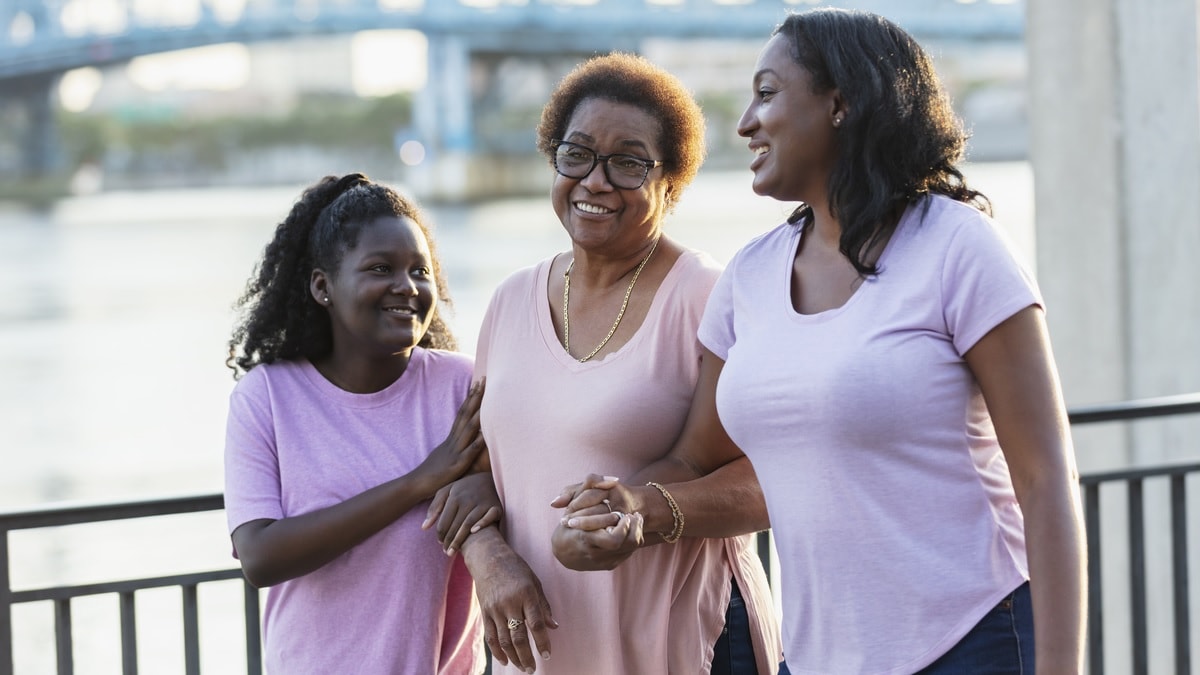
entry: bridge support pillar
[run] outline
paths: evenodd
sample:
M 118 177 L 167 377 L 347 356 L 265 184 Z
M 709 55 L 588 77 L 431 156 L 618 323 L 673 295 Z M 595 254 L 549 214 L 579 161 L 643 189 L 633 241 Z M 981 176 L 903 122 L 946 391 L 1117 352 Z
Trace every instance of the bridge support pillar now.
M 58 131 L 55 114 L 56 89 L 59 79 L 59 75 L 42 75 L 17 79 L 6 83 L 4 88 L 12 93 L 6 104 L 16 109 L 10 111 L 17 120 L 20 172 L 23 178 L 36 179 L 49 176 L 62 167 L 61 148 L 58 139 Z
M 427 149 L 424 162 L 409 173 L 411 187 L 424 198 L 455 201 L 466 197 L 470 156 L 475 144 L 472 124 L 470 52 L 466 41 L 457 35 L 428 34 L 427 83 L 414 100 L 414 121 L 418 136 Z
M 1068 405 L 1200 392 L 1200 226 L 1200 71 L 1197 48 L 1200 2 L 1191 0 L 1043 0 L 1026 4 L 1031 106 L 1031 157 L 1034 170 L 1038 277 L 1049 307 L 1048 319 Z M 1074 437 L 1081 470 L 1090 471 L 1193 460 L 1200 423 L 1193 415 L 1116 427 L 1076 428 Z M 1130 663 L 1128 612 L 1128 562 L 1123 554 L 1104 555 L 1105 639 L 1100 646 L 1105 663 L 1120 671 Z M 1149 672 L 1171 671 L 1171 631 L 1158 614 L 1149 616 Z M 1174 595 L 1169 569 L 1146 567 L 1150 602 L 1169 607 Z M 1125 551 L 1123 526 L 1101 533 L 1114 551 Z M 1170 551 L 1166 531 L 1147 531 L 1147 547 Z M 1125 503 L 1108 500 L 1103 507 L 1121 515 Z

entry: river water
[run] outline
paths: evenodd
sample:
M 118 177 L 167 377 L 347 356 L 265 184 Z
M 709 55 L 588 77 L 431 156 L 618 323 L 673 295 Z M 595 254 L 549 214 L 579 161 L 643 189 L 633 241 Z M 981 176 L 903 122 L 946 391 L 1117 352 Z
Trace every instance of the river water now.
M 231 309 L 262 249 L 303 186 L 106 193 L 66 200 L 45 213 L 0 206 L 0 431 L 0 510 L 22 509 L 62 501 L 117 501 L 220 491 L 225 409 L 233 380 L 223 361 L 234 314 Z M 229 544 L 220 514 L 200 514 L 156 522 L 73 527 L 41 532 L 13 532 L 10 543 L 14 589 L 229 567 Z M 545 196 L 428 209 L 457 311 L 450 317 L 464 351 L 472 351 L 490 292 L 508 273 L 567 248 L 567 241 Z M 749 171 L 702 171 L 668 221 L 669 234 L 725 263 L 743 242 L 782 221 L 792 207 L 752 194 Z M 1033 255 L 1032 175 L 1027 162 L 968 164 L 966 178 L 992 198 L 997 218 L 1027 257 Z M 138 595 L 139 661 L 143 673 L 183 672 L 178 592 L 148 592 Z M 218 591 L 200 591 L 202 664 L 207 672 L 238 672 L 241 668 L 240 589 L 233 583 Z M 74 602 L 76 673 L 120 672 L 116 599 L 102 597 Z M 14 608 L 16 673 L 54 673 L 53 610 L 46 602 Z

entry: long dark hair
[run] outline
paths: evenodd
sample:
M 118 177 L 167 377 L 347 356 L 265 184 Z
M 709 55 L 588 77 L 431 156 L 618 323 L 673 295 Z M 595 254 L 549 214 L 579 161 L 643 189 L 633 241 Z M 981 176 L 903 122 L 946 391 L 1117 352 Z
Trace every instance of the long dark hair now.
M 339 177 L 327 176 L 305 190 L 276 230 L 235 308 L 242 314 L 229 342 L 229 354 L 225 364 L 233 370 L 235 379 L 259 364 L 299 358 L 315 359 L 328 354 L 333 347 L 332 328 L 328 312 L 310 294 L 310 280 L 313 269 L 335 270 L 347 250 L 353 248 L 363 227 L 381 216 L 405 217 L 417 225 L 429 244 L 439 300 L 432 323 L 418 345 L 429 348 L 456 349 L 456 341 L 442 318 L 441 308 L 450 302 L 441 264 L 429 230 L 417 206 L 387 186 L 370 181 L 366 176 L 357 173 Z
M 990 215 L 990 203 L 983 194 L 968 187 L 957 165 L 962 161 L 967 135 L 952 108 L 928 55 L 907 32 L 883 17 L 864 11 L 823 8 L 792 14 L 773 32 L 789 39 L 793 59 L 811 75 L 814 89 L 821 94 L 837 88 L 848 110 L 838 132 L 838 152 L 828 182 L 830 209 L 843 227 L 839 249 L 863 276 L 878 274 L 880 269 L 867 259 L 873 247 L 890 236 L 906 206 L 929 194 L 940 194 L 971 205 Z M 812 208 L 802 204 L 788 220 L 794 223 L 808 220 Z

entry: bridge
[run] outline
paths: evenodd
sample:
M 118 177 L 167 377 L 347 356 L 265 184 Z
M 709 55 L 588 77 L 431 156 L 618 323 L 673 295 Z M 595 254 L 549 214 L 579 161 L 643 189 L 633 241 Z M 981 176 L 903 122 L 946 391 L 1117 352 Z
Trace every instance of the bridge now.
M 472 67 L 493 74 L 501 55 L 540 60 L 571 58 L 617 49 L 638 52 L 641 41 L 650 38 L 764 39 L 789 10 L 813 7 L 816 0 L 176 0 L 157 2 L 136 0 L 9 0 L 0 7 L 0 107 L 15 106 L 8 116 L 24 125 L 21 173 L 34 178 L 56 169 L 55 87 L 64 72 L 80 67 L 117 65 L 139 56 L 222 43 L 248 43 L 386 29 L 407 29 L 422 32 L 428 39 L 428 85 L 416 100 L 418 129 L 434 156 L 451 159 L 476 152 L 477 107 L 490 97 L 469 91 Z M 865 9 L 887 15 L 920 39 L 1021 40 L 1025 8 L 1021 0 L 909 0 L 901 4 L 883 0 L 833 1 L 820 4 Z

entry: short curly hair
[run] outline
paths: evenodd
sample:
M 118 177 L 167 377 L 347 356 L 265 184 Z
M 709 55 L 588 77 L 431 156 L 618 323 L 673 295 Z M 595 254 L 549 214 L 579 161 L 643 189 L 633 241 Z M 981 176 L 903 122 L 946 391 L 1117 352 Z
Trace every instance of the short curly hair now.
M 328 311 L 310 295 L 310 280 L 313 269 L 336 269 L 346 252 L 355 246 L 363 227 L 379 218 L 392 216 L 407 218 L 416 224 L 428 242 L 439 299 L 431 324 L 419 343 L 421 347 L 456 350 L 456 340 L 441 315 L 450 302 L 442 266 L 431 234 L 418 207 L 392 189 L 357 173 L 339 177 L 327 176 L 305 190 L 276 230 L 235 308 L 242 314 L 231 338 L 226 365 L 234 371 L 235 380 L 257 365 L 283 360 L 321 357 L 331 352 L 333 345 L 332 326 Z
M 577 66 L 561 80 L 543 109 L 537 131 L 537 148 L 553 164 L 555 149 L 551 140 L 562 139 L 573 115 L 582 102 L 591 99 L 601 99 L 642 109 L 660 123 L 659 147 L 663 153 L 664 174 L 671 188 L 670 195 L 673 204 L 695 177 L 705 157 L 705 119 L 700 107 L 688 89 L 673 75 L 639 55 L 616 52 L 592 58 Z

